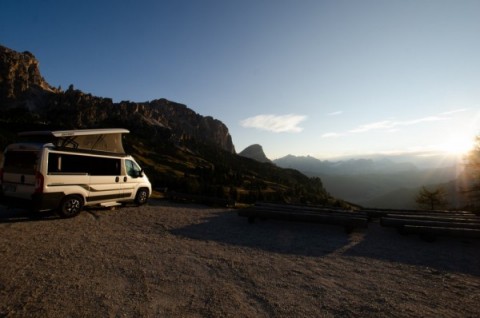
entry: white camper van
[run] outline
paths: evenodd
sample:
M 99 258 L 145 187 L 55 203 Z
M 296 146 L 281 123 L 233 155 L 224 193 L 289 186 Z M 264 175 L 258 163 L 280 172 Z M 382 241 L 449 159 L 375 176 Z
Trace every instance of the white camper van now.
M 3 162 L 0 168 L 0 194 L 5 198 L 27 199 L 35 211 L 57 209 L 60 215 L 67 217 L 72 217 L 78 214 L 84 206 L 100 205 L 105 206 L 119 205 L 125 202 L 134 202 L 139 205 L 146 203 L 151 193 L 151 185 L 146 175 L 133 158 L 124 152 L 122 141 L 122 134 L 130 132 L 125 129 L 90 129 L 86 130 L 44 131 L 23 132 L 18 135 L 26 140 L 8 145 L 4 152 Z

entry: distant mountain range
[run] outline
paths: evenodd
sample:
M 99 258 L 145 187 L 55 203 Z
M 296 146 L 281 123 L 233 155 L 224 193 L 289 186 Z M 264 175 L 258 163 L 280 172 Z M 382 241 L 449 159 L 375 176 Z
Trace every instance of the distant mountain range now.
M 461 162 L 456 156 L 446 156 L 442 154 L 434 153 L 405 153 L 407 154 L 383 155 L 365 155 L 360 158 L 356 157 L 344 157 L 336 159 L 321 160 L 311 156 L 299 156 L 289 155 L 272 161 L 280 166 L 293 168 L 307 172 L 331 174 L 353 174 L 376 173 L 391 173 L 407 171 L 441 168 L 456 166 Z
M 298 156 L 290 155 L 271 161 L 279 167 L 297 170 L 311 177 L 319 177 L 327 191 L 333 196 L 358 205 L 375 208 L 410 209 L 418 208 L 415 201 L 417 195 L 423 186 L 432 189 L 443 188 L 448 196 L 447 200 L 452 207 L 461 207 L 467 203 L 461 193 L 460 180 L 462 176 L 462 165 L 457 158 L 428 154 L 403 154 L 387 156 L 378 155 L 360 159 L 349 158 L 341 160 L 322 160 L 309 156 Z M 248 147 L 239 153 L 241 155 L 262 162 L 270 162 L 260 145 L 256 144 Z
M 367 159 L 350 159 L 334 161 L 324 161 L 308 156 L 297 156 L 289 155 L 272 161 L 277 165 L 284 168 L 296 169 L 311 177 L 320 177 L 327 191 L 334 196 L 350 202 L 368 207 L 389 208 L 416 208 L 415 198 L 422 186 L 433 188 L 442 187 L 448 192 L 450 204 L 454 206 L 462 206 L 464 202 L 456 181 L 461 175 L 462 166 L 455 157 L 448 158 L 439 156 L 421 157 L 403 155 L 399 156 L 379 156 Z
M 316 175 L 324 174 L 331 175 L 352 175 L 370 173 L 392 173 L 417 170 L 417 168 L 413 163 L 407 162 L 402 162 L 398 163 L 386 158 L 382 158 L 377 160 L 371 159 L 353 159 L 333 161 L 327 160 L 323 161 L 310 156 L 297 156 L 290 155 L 274 160 L 274 163 L 281 167 L 292 168 L 302 171 L 309 174 Z

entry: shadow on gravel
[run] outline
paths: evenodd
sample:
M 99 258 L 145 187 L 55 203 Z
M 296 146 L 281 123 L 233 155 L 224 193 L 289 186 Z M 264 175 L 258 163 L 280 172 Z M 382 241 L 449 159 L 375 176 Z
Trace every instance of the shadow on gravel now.
M 215 241 L 221 243 L 264 250 L 270 252 L 296 255 L 313 256 L 324 256 L 329 254 L 346 245 L 350 242 L 349 235 L 345 233 L 342 227 L 332 226 L 320 224 L 314 224 L 278 221 L 273 220 L 259 221 L 249 225 L 246 218 L 237 216 L 237 212 L 232 211 L 231 213 L 222 212 L 217 214 L 212 217 L 205 218 L 203 223 L 186 226 L 178 229 L 170 230 L 171 234 L 197 240 L 210 241 Z
M 4 206 L 0 206 L 0 223 L 11 223 L 28 222 L 49 221 L 61 218 L 53 212 L 32 212 L 26 209 L 18 208 L 8 208 Z
M 480 276 L 480 240 L 476 239 L 465 239 L 449 237 L 439 237 L 433 242 L 428 242 L 423 240 L 416 235 L 401 236 L 394 229 L 382 227 L 378 223 L 370 225 L 363 240 L 343 253 L 344 256 L 364 257 L 373 258 L 381 260 L 431 268 L 438 274 L 445 271 L 463 273 L 478 276 Z

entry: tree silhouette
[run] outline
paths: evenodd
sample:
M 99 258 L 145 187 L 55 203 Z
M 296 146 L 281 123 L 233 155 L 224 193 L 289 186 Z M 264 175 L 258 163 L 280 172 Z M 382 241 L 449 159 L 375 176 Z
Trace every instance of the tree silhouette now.
M 438 188 L 433 191 L 429 191 L 426 187 L 422 187 L 416 198 L 416 202 L 419 206 L 421 208 L 433 210 L 447 206 L 446 194 L 443 188 Z
M 469 179 L 468 187 L 465 192 L 466 192 L 470 200 L 470 204 L 474 209 L 478 210 L 480 207 L 480 144 L 480 136 L 476 136 L 475 143 L 473 149 L 469 153 L 466 158 L 466 165 L 465 167 L 466 173 Z

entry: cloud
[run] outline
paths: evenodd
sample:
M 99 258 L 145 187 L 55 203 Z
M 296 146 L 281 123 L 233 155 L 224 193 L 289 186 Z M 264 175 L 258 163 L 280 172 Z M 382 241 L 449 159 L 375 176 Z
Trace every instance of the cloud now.
M 337 116 L 343 114 L 343 111 L 336 111 L 334 112 L 329 113 L 326 115 L 333 116 Z
M 436 115 L 419 118 L 401 121 L 385 120 L 361 125 L 353 129 L 347 131 L 343 133 L 338 133 L 332 132 L 324 134 L 320 137 L 325 138 L 340 137 L 349 134 L 354 134 L 367 132 L 372 131 L 382 131 L 391 133 L 399 131 L 400 127 L 416 125 L 428 122 L 444 121 L 450 119 L 448 115 L 468 110 L 469 109 L 459 109 L 451 111 L 442 113 Z
M 431 116 L 427 117 L 406 121 L 400 122 L 395 123 L 398 124 L 395 126 L 406 126 L 413 125 L 426 122 L 440 121 L 449 119 L 450 118 L 439 116 Z
M 342 135 L 338 133 L 330 132 L 332 133 L 326 133 L 320 136 L 323 138 L 330 138 L 339 137 Z
M 347 131 L 353 133 L 359 133 L 366 132 L 371 130 L 386 129 L 391 129 L 395 127 L 395 123 L 391 121 L 387 120 L 385 121 L 375 122 L 373 123 L 362 125 L 355 129 Z
M 462 109 L 457 109 L 441 113 L 440 115 L 445 116 L 445 115 L 449 115 L 461 112 L 464 112 L 470 110 L 467 108 L 460 108 Z
M 447 120 L 447 117 L 437 116 L 430 116 L 421 118 L 404 121 L 394 121 L 388 120 L 376 122 L 368 124 L 362 125 L 354 129 L 347 131 L 353 133 L 361 133 L 373 130 L 386 130 L 390 131 L 394 130 L 398 130 L 397 127 L 404 126 L 409 126 L 423 123 L 428 122 L 440 121 Z
M 284 115 L 262 114 L 244 119 L 240 123 L 241 126 L 247 128 L 254 128 L 273 132 L 277 133 L 284 132 L 290 132 L 297 133 L 303 131 L 303 128 L 298 126 L 301 122 L 303 122 L 307 117 L 303 115 L 290 114 Z

